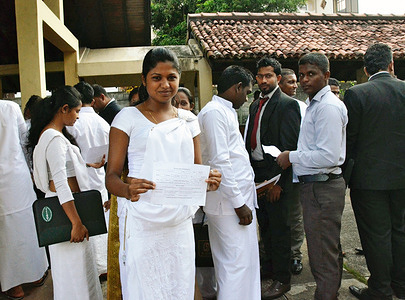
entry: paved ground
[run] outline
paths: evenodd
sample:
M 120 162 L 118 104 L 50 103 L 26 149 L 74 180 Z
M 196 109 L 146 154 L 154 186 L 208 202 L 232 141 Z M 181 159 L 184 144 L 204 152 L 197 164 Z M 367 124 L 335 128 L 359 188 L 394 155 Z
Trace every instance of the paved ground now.
M 348 269 L 352 269 L 360 275 L 366 278 L 369 276 L 365 262 L 364 256 L 357 255 L 355 249 L 360 247 L 360 243 L 356 225 L 349 197 L 346 195 L 346 204 L 343 216 L 342 225 L 342 232 L 341 237 L 343 250 L 347 253 L 344 262 Z M 278 299 L 301 300 L 309 300 L 313 298 L 315 287 L 315 283 L 309 268 L 306 250 L 306 244 L 304 244 L 302 249 L 304 253 L 304 269 L 301 275 L 292 277 L 292 289 L 286 296 Z M 52 279 L 50 275 L 42 287 L 33 289 L 28 286 L 24 287 L 26 295 L 25 300 L 48 300 L 52 299 Z M 360 282 L 350 273 L 345 270 L 343 276 L 342 285 L 340 291 L 340 300 L 355 299 L 349 292 L 348 287 L 353 284 L 361 286 L 366 286 Z M 106 282 L 102 284 L 104 295 L 106 294 Z M 8 299 L 0 294 L 0 300 Z M 267 286 L 270 282 L 263 282 L 263 286 Z

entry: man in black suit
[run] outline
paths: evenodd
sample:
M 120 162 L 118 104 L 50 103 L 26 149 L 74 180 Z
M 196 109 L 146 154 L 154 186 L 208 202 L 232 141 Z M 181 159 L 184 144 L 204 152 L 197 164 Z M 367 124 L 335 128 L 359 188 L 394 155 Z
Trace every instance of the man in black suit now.
M 391 299 L 394 293 L 399 299 L 405 299 L 405 146 L 405 83 L 393 77 L 394 67 L 392 52 L 389 46 L 382 44 L 374 44 L 368 48 L 364 57 L 364 70 L 369 79 L 367 83 L 357 85 L 346 91 L 344 101 L 348 110 L 349 120 L 347 128 L 347 159 L 353 159 L 354 163 L 349 185 L 352 204 L 367 265 L 371 275 L 368 281 L 368 288 L 360 289 L 354 286 L 350 287 L 350 292 L 360 299 L 379 300 Z
M 101 86 L 97 84 L 93 84 L 94 94 L 94 98 L 93 107 L 95 110 L 104 119 L 111 125 L 112 122 L 115 116 L 121 109 L 121 108 L 114 99 L 111 99 L 108 95 L 105 89 Z
M 255 182 L 259 183 L 269 179 L 281 173 L 281 177 L 278 183 L 263 196 L 258 199 L 259 207 L 257 214 L 261 236 L 264 245 L 265 255 L 262 260 L 262 277 L 271 277 L 273 282 L 269 289 L 262 293 L 262 299 L 274 299 L 279 297 L 290 290 L 291 275 L 290 270 L 290 253 L 291 243 L 290 238 L 289 209 L 291 198 L 297 197 L 298 190 L 292 182 L 292 172 L 291 167 L 283 171 L 275 161 L 274 157 L 264 153 L 262 145 L 274 145 L 282 151 L 296 149 L 301 120 L 299 106 L 295 100 L 282 92 L 278 86 L 281 76 L 281 66 L 279 62 L 269 57 L 264 57 L 258 61 L 256 79 L 261 92 L 259 100 L 253 102 L 250 108 L 246 134 L 246 146 L 255 175 Z

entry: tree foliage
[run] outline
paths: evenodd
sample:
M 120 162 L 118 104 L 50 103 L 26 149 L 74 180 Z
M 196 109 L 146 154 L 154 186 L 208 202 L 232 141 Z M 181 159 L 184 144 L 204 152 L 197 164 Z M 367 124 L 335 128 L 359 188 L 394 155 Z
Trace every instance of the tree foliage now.
M 153 45 L 168 45 L 185 44 L 187 32 L 187 14 L 191 13 L 210 12 L 293 12 L 297 11 L 297 7 L 306 3 L 306 0 L 151 0 L 152 24 L 156 37 L 153 41 Z

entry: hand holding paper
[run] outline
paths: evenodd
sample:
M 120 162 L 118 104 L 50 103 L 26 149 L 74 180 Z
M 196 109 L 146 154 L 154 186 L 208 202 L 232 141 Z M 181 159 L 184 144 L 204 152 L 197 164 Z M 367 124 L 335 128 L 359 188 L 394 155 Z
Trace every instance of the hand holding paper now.
M 257 194 L 260 194 L 272 188 L 279 180 L 281 176 L 281 174 L 279 174 L 269 180 L 265 181 L 260 184 L 256 185 L 256 188 Z

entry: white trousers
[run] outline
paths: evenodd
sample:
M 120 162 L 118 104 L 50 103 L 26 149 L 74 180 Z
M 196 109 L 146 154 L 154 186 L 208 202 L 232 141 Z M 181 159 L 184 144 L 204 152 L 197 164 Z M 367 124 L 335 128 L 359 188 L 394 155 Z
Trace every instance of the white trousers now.
M 207 214 L 210 243 L 212 252 L 218 286 L 217 299 L 220 300 L 244 300 L 248 299 L 250 300 L 261 299 L 260 270 L 259 254 L 256 224 L 256 216 L 253 210 L 253 220 L 251 224 L 247 226 L 239 225 L 239 218 L 235 215 L 217 215 Z

